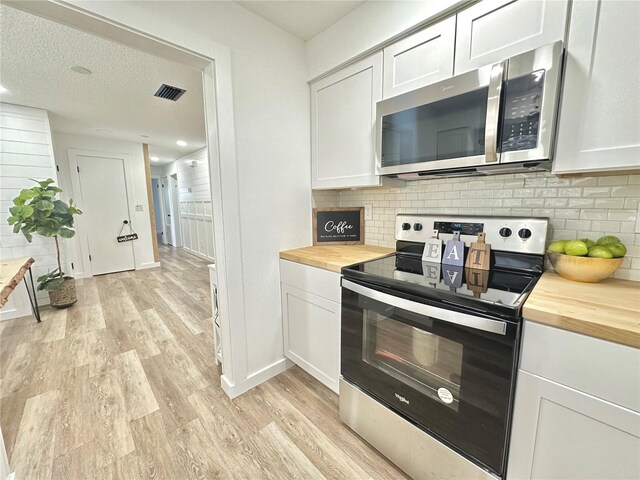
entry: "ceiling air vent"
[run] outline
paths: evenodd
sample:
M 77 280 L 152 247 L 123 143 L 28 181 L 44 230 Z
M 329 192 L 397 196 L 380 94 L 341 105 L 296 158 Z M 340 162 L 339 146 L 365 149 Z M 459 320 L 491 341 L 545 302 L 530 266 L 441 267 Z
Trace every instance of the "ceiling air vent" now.
M 186 91 L 186 90 L 176 87 L 165 84 L 162 84 L 154 95 L 154 96 L 174 101 L 177 101 Z

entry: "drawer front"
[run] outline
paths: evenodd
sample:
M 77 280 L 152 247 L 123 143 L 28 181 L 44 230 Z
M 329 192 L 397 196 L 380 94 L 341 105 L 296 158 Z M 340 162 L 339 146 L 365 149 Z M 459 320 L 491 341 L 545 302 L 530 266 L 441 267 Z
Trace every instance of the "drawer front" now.
M 340 304 L 341 298 L 340 274 L 326 270 L 280 259 L 280 264 L 281 282 Z
M 627 408 L 640 412 L 640 350 L 627 346 L 531 322 L 525 321 L 522 351 L 520 368 L 526 371 Z

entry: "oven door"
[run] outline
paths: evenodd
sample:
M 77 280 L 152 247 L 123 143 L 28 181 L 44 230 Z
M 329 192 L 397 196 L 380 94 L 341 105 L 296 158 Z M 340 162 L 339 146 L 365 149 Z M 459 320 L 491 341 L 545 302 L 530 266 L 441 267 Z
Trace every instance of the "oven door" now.
M 498 129 L 500 118 L 500 98 L 506 62 L 469 72 L 377 103 L 376 143 L 377 170 L 380 175 L 401 175 L 424 171 L 477 166 L 498 163 Z
M 344 378 L 481 466 L 499 475 L 504 471 L 508 430 L 516 365 L 516 349 L 519 327 L 516 323 L 470 315 L 417 302 L 343 278 L 342 285 L 341 357 L 341 373 Z

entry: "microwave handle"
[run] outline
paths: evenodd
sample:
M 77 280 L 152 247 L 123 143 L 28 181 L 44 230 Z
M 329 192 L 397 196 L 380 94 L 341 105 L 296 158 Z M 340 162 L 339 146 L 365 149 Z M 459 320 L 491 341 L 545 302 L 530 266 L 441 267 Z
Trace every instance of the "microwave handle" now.
M 371 299 L 405 310 L 419 314 L 435 318 L 439 320 L 496 334 L 505 335 L 507 324 L 503 321 L 489 319 L 461 313 L 411 301 L 369 288 L 342 278 L 342 287 Z
M 500 108 L 501 92 L 504 80 L 506 62 L 502 62 L 494 65 L 491 70 L 488 92 L 485 132 L 485 163 L 496 163 L 498 160 L 497 146 L 498 140 L 498 131 L 500 124 Z

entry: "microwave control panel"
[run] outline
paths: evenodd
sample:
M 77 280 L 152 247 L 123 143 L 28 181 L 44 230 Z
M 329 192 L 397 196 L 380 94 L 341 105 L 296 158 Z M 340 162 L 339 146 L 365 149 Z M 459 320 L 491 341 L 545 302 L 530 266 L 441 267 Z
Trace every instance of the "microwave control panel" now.
M 508 80 L 505 85 L 504 105 L 501 147 L 502 152 L 526 150 L 534 149 L 537 147 L 540 122 L 545 71 L 539 70 L 527 75 Z

